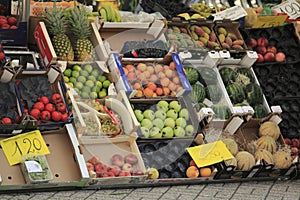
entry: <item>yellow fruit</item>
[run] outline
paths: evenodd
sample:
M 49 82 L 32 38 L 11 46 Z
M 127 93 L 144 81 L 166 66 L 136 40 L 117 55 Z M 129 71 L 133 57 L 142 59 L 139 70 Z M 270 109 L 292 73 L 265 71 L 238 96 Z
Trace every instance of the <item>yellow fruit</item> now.
M 157 169 L 155 168 L 151 168 L 149 169 L 150 173 L 149 179 L 158 179 L 159 175 L 159 173 Z

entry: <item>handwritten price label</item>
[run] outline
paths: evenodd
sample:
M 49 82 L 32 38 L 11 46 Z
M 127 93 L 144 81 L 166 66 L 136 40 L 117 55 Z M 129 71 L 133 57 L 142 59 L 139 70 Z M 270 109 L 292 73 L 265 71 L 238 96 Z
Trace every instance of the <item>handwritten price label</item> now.
M 243 17 L 247 15 L 247 13 L 243 7 L 239 6 L 235 6 L 230 8 L 229 8 L 223 11 L 219 12 L 215 14 L 213 14 L 214 18 L 214 22 L 216 20 L 220 20 L 227 19 L 236 20 Z
M 22 157 L 23 155 L 32 154 L 48 154 L 50 153 L 48 148 L 40 132 L 41 131 L 36 130 L 30 132 L 19 135 L 0 141 L 1 146 L 8 161 L 10 165 L 14 165 L 19 163 L 22 161 Z
M 287 17 L 287 15 L 281 15 L 277 16 L 259 16 L 257 21 L 256 22 L 252 27 L 253 28 L 268 28 L 273 27 L 282 26 L 285 21 Z
M 279 13 L 286 13 L 290 18 L 295 19 L 299 17 L 300 17 L 300 5 L 297 1 L 293 0 L 287 0 L 289 1 L 285 1 L 282 3 L 271 8 L 274 9 Z

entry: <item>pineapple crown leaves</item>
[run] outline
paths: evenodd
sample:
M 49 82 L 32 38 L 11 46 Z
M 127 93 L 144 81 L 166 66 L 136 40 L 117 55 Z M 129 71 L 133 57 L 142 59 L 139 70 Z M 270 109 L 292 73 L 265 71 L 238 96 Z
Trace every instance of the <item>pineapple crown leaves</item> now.
M 55 35 L 65 34 L 66 33 L 67 23 L 67 19 L 64 14 L 65 12 L 66 11 L 61 8 L 57 8 L 56 3 L 54 3 L 53 9 L 48 9 L 47 7 L 44 13 L 45 20 L 47 27 L 49 30 L 50 34 Z
M 88 18 L 88 13 L 84 6 L 80 7 L 75 6 L 73 10 L 71 10 L 70 15 L 69 21 L 70 23 L 70 28 L 72 33 L 76 40 L 77 39 L 85 39 L 89 37 L 91 33 L 90 26 Z

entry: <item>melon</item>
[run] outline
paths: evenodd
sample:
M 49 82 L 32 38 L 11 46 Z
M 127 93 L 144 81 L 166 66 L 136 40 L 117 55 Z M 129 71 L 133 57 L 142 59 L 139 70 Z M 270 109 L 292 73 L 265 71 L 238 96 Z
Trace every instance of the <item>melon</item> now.
M 213 68 L 207 67 L 199 67 L 198 70 L 199 70 L 200 78 L 201 83 L 205 85 L 216 84 L 217 82 L 217 74 L 214 70 Z
M 231 83 L 235 82 L 236 79 L 238 75 L 237 72 L 235 72 L 232 68 L 226 67 L 225 67 L 221 69 L 220 68 L 219 72 L 223 81 L 225 85 L 226 86 L 230 84 Z
M 226 146 L 227 148 L 234 157 L 238 152 L 238 146 L 237 144 L 233 139 L 229 138 L 224 138 L 226 139 L 222 139 L 222 141 Z
M 237 161 L 237 168 L 238 170 L 247 171 L 251 169 L 255 164 L 255 159 L 253 155 L 246 151 L 241 151 L 237 153 L 235 157 Z
M 254 118 L 263 118 L 267 116 L 268 115 L 268 111 L 264 105 L 260 104 L 255 106 L 254 107 Z
M 226 90 L 230 99 L 234 105 L 235 104 L 240 103 L 244 101 L 246 96 L 245 95 L 245 91 L 244 93 L 243 87 L 236 83 L 231 83 L 233 84 L 229 84 L 226 88 Z
M 194 68 L 190 67 L 186 67 L 185 70 L 186 75 L 191 85 L 195 84 L 198 80 L 199 79 L 199 75 L 198 71 Z
M 285 149 L 281 149 L 277 151 L 273 156 L 273 157 L 275 168 L 280 169 L 285 169 L 289 168 L 292 164 L 292 158 L 289 151 L 283 150 Z
M 258 149 L 255 153 L 254 157 L 256 162 L 262 160 L 263 160 L 267 163 L 269 164 L 273 164 L 273 155 L 268 151 L 264 149 Z
M 247 102 L 252 106 L 253 106 L 264 103 L 263 102 L 263 93 L 261 88 L 258 84 L 254 83 L 250 83 L 244 88 L 244 92 L 246 97 Z
M 224 161 L 227 167 L 228 166 L 232 166 L 237 167 L 237 161 L 235 157 Z
M 224 119 L 229 119 L 229 118 L 231 115 L 231 111 L 229 107 L 225 105 L 219 104 L 221 105 L 214 105 L 211 107 L 213 110 L 215 114 L 215 116 L 217 119 L 226 120 Z
M 206 92 L 204 87 L 201 83 L 197 82 L 196 84 L 192 85 L 192 90 L 189 94 L 189 96 L 192 102 L 194 103 L 203 102 L 203 100 L 204 100 L 206 96 Z
M 264 149 L 268 151 L 273 154 L 274 153 L 276 152 L 276 143 L 274 139 L 275 138 L 273 138 L 269 136 L 264 136 L 260 137 L 257 141 L 258 150 L 259 149 Z
M 271 137 L 275 139 L 276 140 L 278 139 L 281 133 L 280 130 L 279 126 L 274 122 L 270 121 L 269 121 L 262 123 L 259 129 L 259 136 L 266 136 L 266 135 Z
M 206 94 L 207 98 L 211 100 L 212 102 L 216 104 L 217 103 L 221 100 L 223 93 L 221 89 L 221 88 L 216 85 L 209 85 L 204 89 L 206 90 Z

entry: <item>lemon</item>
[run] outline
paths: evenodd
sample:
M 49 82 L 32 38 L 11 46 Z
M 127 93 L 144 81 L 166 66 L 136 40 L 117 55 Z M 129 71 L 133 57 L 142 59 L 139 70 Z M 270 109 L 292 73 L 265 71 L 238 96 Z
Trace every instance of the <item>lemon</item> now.
M 77 78 L 79 76 L 79 72 L 77 71 L 72 71 L 72 77 Z
M 73 65 L 72 69 L 75 71 L 81 71 L 81 67 L 77 64 L 76 64 L 74 65 Z
M 87 64 L 84 66 L 84 70 L 88 71 L 90 74 L 93 70 L 93 69 L 92 65 L 88 64 Z
M 89 76 L 89 72 L 85 70 L 81 70 L 80 72 L 80 76 L 81 75 L 85 77 Z
M 86 77 L 85 77 L 81 75 L 77 78 L 78 82 L 85 83 L 86 81 Z
M 99 75 L 99 71 L 96 69 L 95 69 L 91 72 L 91 76 L 92 75 L 96 77 Z
M 70 77 L 72 74 L 72 70 L 70 69 L 66 69 L 63 73 L 65 76 Z
M 87 80 L 85 83 L 85 85 L 91 88 L 94 86 L 94 81 L 90 80 Z
M 76 80 L 74 77 L 70 77 L 69 80 L 69 82 L 75 84 Z
M 97 92 L 92 92 L 91 91 L 90 96 L 92 99 L 96 99 L 98 96 Z
M 64 80 L 67 84 L 69 81 L 69 77 L 65 76 L 64 75 Z
M 158 179 L 159 177 L 159 173 L 157 169 L 155 168 L 150 168 L 149 171 L 150 171 L 150 175 L 149 179 Z
M 100 99 L 106 97 L 107 96 L 107 92 L 105 90 L 101 90 L 98 94 L 98 95 Z

